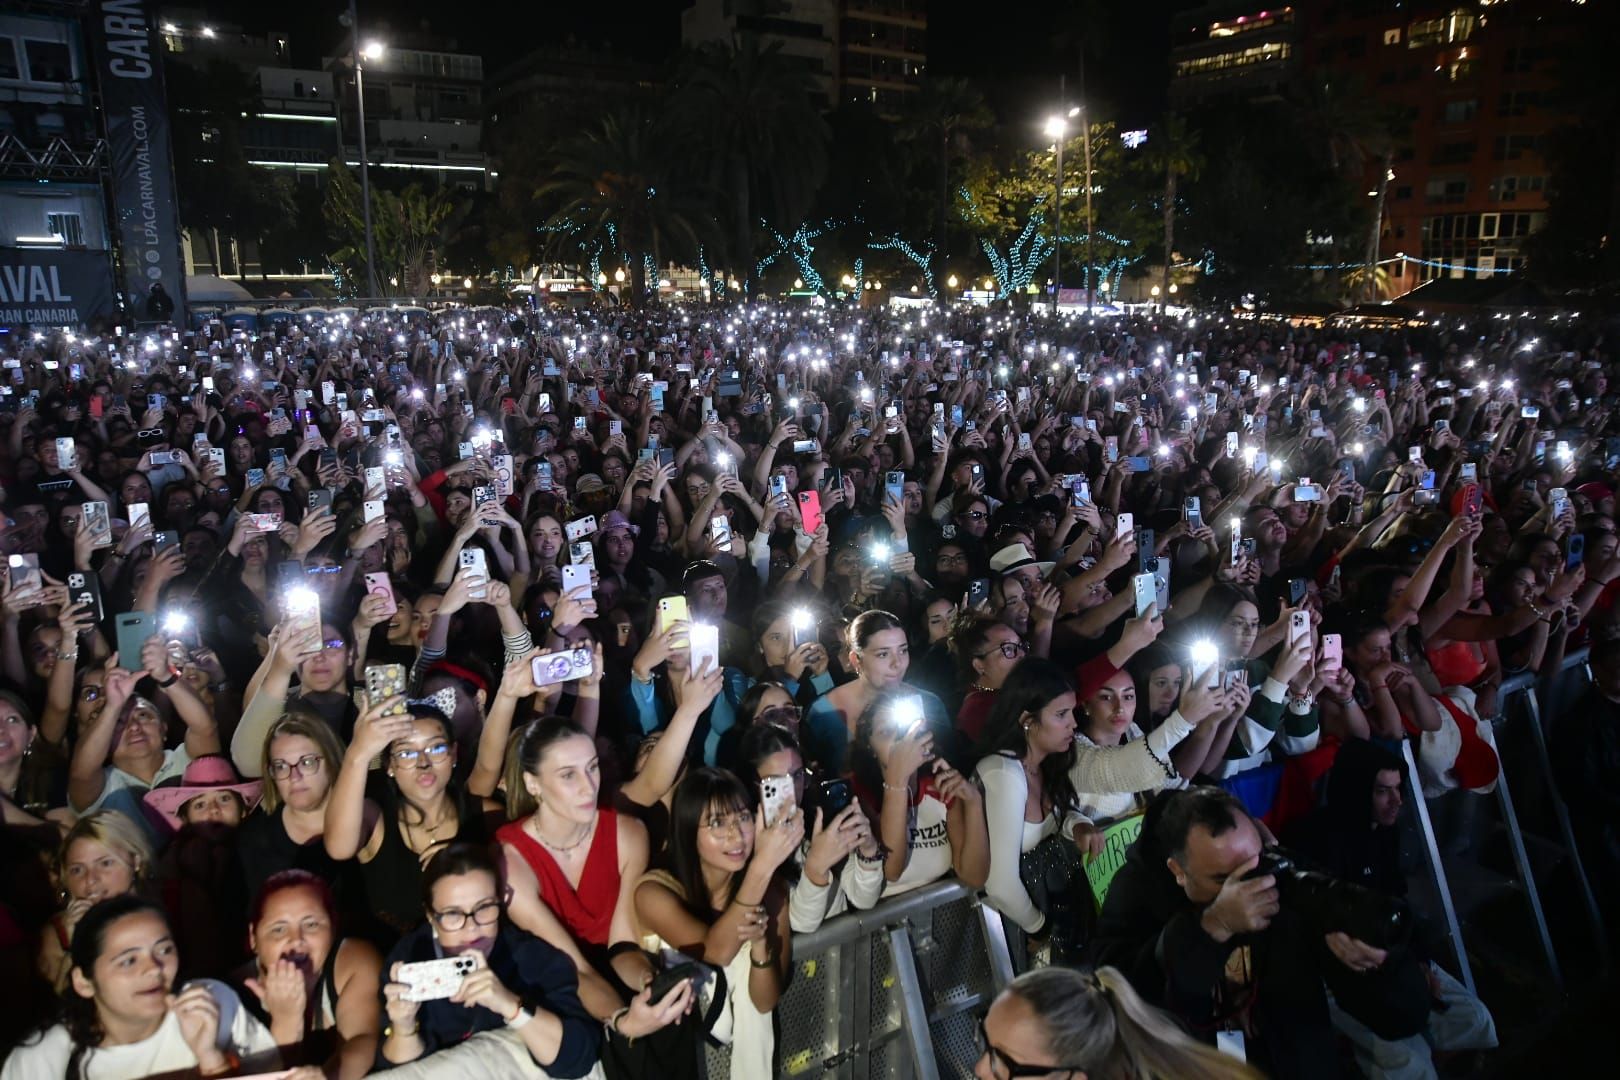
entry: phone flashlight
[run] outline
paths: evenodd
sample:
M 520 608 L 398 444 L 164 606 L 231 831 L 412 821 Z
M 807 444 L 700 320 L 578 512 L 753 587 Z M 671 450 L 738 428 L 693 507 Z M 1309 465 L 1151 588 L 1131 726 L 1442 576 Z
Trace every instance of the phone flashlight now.
M 319 603 L 319 596 L 314 590 L 305 586 L 296 586 L 287 590 L 283 598 L 284 605 L 287 612 L 294 615 L 307 615 L 317 610 Z
M 1201 639 L 1196 641 L 1191 645 L 1190 654 L 1195 682 L 1201 680 L 1219 661 L 1219 650 L 1213 642 L 1207 639 Z

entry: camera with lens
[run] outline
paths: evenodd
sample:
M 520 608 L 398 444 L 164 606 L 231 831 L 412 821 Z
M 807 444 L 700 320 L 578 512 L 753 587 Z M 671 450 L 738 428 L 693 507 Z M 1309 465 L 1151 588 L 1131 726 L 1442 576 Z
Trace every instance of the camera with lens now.
M 1281 849 L 1271 847 L 1261 854 L 1258 865 L 1244 877 L 1251 879 L 1270 875 L 1275 877 L 1281 905 L 1298 912 L 1315 923 L 1322 932 L 1343 932 L 1376 948 L 1387 949 L 1404 944 L 1410 936 L 1411 926 L 1410 912 L 1401 899 L 1315 871 L 1303 869 L 1292 855 Z

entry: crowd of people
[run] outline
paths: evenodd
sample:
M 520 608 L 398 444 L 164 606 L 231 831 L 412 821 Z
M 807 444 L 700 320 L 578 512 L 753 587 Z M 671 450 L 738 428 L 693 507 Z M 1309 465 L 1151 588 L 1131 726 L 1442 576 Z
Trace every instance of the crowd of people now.
M 978 1077 L 1330 1076 L 1341 1037 L 1367 1076 L 1434 1076 L 1434 1056 L 1494 1047 L 1491 1013 L 1447 971 L 1449 943 L 1406 904 L 1398 841 L 1408 800 L 1489 791 L 1501 770 L 1490 727 L 1504 676 L 1556 671 L 1571 648 L 1591 644 L 1596 680 L 1578 722 L 1552 728 L 1555 757 L 1601 885 L 1620 879 L 1620 654 L 1611 347 L 1598 325 L 1479 318 L 1389 329 L 1332 330 L 1226 316 L 1056 316 L 1011 309 L 860 310 L 756 303 L 732 307 L 456 309 L 290 317 L 250 330 L 220 323 L 7 335 L 0 387 L 5 573 L 0 604 L 0 794 L 5 843 L 0 932 L 16 997 L 0 1019 L 4 1080 L 291 1071 L 296 1076 L 702 1076 L 706 1043 L 726 1045 L 733 1077 L 775 1074 L 779 1007 L 795 978 L 794 940 L 841 913 L 953 876 L 1002 914 L 1020 974 L 979 1023 Z M 1087 857 L 1134 837 L 1100 904 Z M 1346 882 L 1354 903 L 1311 903 L 1318 873 Z

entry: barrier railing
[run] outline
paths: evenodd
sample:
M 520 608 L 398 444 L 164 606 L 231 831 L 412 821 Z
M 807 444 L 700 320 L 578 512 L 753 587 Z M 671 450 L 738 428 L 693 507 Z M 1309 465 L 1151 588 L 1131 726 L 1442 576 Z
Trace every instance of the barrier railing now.
M 849 912 L 827 921 L 813 933 L 794 935 L 794 977 L 778 1009 L 779 1077 L 872 1080 L 970 1075 L 977 1056 L 974 1040 L 975 1019 L 1014 974 L 1002 917 L 967 886 L 947 879 L 885 901 L 870 910 Z M 1523 675 L 1504 680 L 1498 696 L 1503 708 L 1492 724 L 1504 731 L 1519 713 L 1527 717 L 1537 752 L 1531 764 L 1539 771 L 1554 812 L 1566 856 L 1580 886 L 1594 940 L 1608 970 L 1605 927 L 1552 772 L 1542 720 L 1542 687 L 1533 676 Z M 1562 988 L 1564 977 L 1510 790 L 1505 761 L 1495 792 L 1515 864 L 1553 980 Z M 1462 982 L 1474 991 L 1474 977 L 1440 847 L 1425 798 L 1412 799 Z M 728 1075 L 728 1051 L 710 1046 L 710 1075 Z M 1560 676 L 1584 667 L 1585 650 L 1566 657 Z M 1402 748 L 1411 777 L 1418 775 L 1410 740 Z M 1564 688 L 1552 686 L 1549 701 Z
M 1013 974 L 1000 915 L 980 901 L 975 891 L 955 881 L 940 881 L 888 900 L 867 911 L 853 911 L 828 920 L 813 933 L 794 935 L 794 976 L 777 1009 L 779 1077 L 834 1077 L 844 1080 L 872 1080 L 970 1075 L 977 1057 L 974 1035 L 976 1019 Z M 709 1076 L 729 1075 L 729 1051 L 709 1046 Z
M 1527 672 L 1504 679 L 1498 691 L 1499 715 L 1489 719 L 1499 733 L 1507 730 L 1516 711 L 1526 715 L 1536 752 L 1534 762 L 1559 829 L 1562 850 L 1578 882 L 1603 972 L 1608 970 L 1607 937 L 1601 911 L 1589 881 L 1551 765 L 1542 716 L 1541 694 L 1543 686 L 1567 693 L 1568 688 Z M 1513 800 L 1505 757 L 1494 793 L 1507 836 L 1518 879 L 1529 906 L 1539 943 L 1554 981 L 1561 990 L 1564 985 L 1564 975 L 1541 900 L 1540 891 Z M 1425 845 L 1428 864 L 1451 939 L 1461 980 L 1474 992 L 1475 986 L 1460 923 L 1426 800 L 1418 797 L 1414 802 Z M 1571 672 L 1584 668 L 1588 652 L 1583 648 L 1567 655 L 1556 677 L 1565 681 Z M 1411 776 L 1418 776 L 1411 741 L 1403 741 L 1403 752 Z

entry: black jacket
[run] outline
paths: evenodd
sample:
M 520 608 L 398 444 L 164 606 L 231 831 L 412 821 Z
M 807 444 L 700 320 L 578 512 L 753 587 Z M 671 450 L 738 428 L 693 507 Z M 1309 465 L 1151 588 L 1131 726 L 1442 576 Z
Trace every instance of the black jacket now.
M 1323 977 L 1330 966 L 1342 969 L 1304 913 L 1284 905 L 1266 932 L 1217 942 L 1200 925 L 1203 908 L 1189 900 L 1166 866 L 1166 854 L 1157 837 L 1158 821 L 1171 792 L 1159 798 L 1148 809 L 1142 832 L 1110 886 L 1094 939 L 1088 949 L 1091 962 L 1119 967 L 1142 997 L 1176 1015 L 1196 1036 L 1211 1042 L 1227 1019 L 1216 993 L 1224 986 L 1227 962 L 1237 947 L 1249 946 L 1252 994 L 1249 1025 L 1255 1033 L 1247 1041 L 1248 1060 L 1271 1076 L 1313 1078 L 1337 1075 L 1336 1039 L 1330 1023 Z M 1395 1029 L 1380 1022 L 1373 1030 L 1397 1038 Z M 1421 1026 L 1402 1025 L 1401 1035 L 1414 1034 Z M 1374 1024 L 1355 1010 L 1350 1011 L 1370 1027 Z

